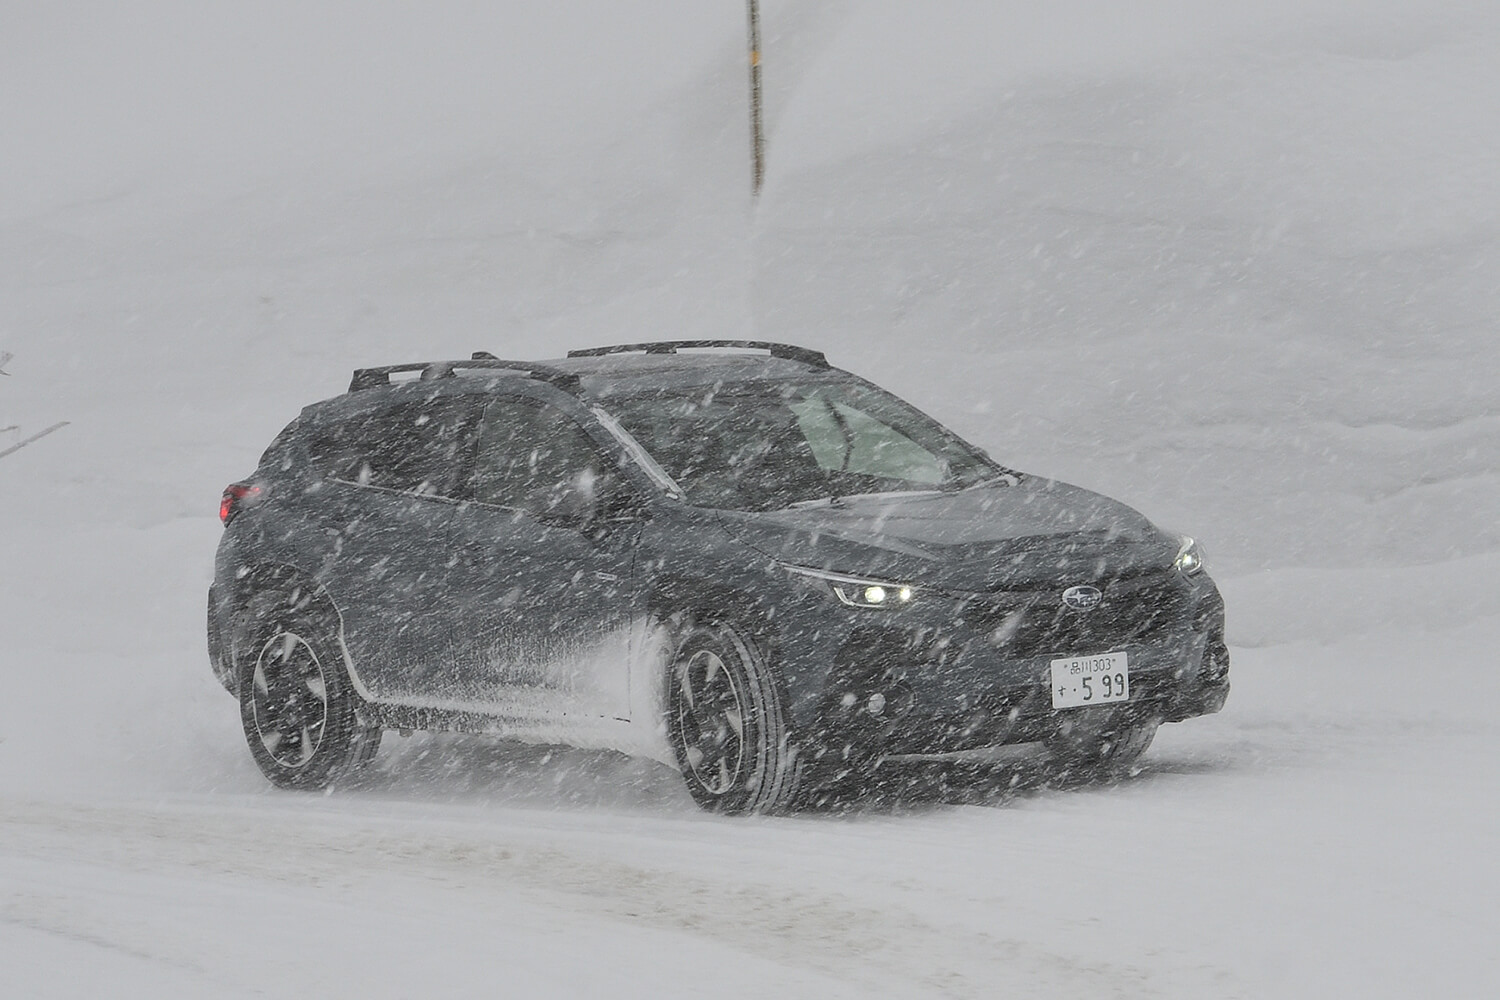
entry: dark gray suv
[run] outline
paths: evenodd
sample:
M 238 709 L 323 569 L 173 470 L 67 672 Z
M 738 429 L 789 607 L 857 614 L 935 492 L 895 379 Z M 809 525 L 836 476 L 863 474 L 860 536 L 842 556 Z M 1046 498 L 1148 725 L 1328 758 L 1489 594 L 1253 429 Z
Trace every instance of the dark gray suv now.
M 1131 509 L 1092 492 L 1004 468 L 913 407 L 805 349 L 757 342 L 697 341 L 603 347 L 540 363 L 475 358 L 356 370 L 348 393 L 307 407 L 270 445 L 252 476 L 226 489 L 220 511 L 225 527 L 209 597 L 208 646 L 218 680 L 239 699 L 248 746 L 267 778 L 283 787 L 324 788 L 371 760 L 385 729 L 470 731 L 649 755 L 676 766 L 700 806 L 730 813 L 785 810 L 805 791 L 887 759 L 961 760 L 1006 744 L 1037 743 L 1092 768 L 1122 765 L 1142 753 L 1160 724 L 1220 710 L 1229 690 L 1223 604 L 1192 539 L 1164 533 Z

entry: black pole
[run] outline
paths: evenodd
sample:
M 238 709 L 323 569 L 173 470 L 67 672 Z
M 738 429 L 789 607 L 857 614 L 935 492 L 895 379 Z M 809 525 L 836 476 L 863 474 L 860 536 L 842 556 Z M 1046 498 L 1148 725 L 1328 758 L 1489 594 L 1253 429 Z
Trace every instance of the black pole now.
M 749 37 L 750 102 L 752 153 L 752 192 L 758 198 L 764 178 L 764 141 L 761 82 L 761 42 L 759 0 L 748 0 Z

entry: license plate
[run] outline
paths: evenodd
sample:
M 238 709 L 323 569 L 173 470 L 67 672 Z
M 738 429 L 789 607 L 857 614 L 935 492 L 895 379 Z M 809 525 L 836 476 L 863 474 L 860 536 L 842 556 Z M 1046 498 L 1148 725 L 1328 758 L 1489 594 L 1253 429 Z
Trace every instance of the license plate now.
M 1054 709 L 1068 708 L 1129 700 L 1128 658 L 1125 651 L 1092 655 L 1060 658 L 1051 660 L 1051 696 Z

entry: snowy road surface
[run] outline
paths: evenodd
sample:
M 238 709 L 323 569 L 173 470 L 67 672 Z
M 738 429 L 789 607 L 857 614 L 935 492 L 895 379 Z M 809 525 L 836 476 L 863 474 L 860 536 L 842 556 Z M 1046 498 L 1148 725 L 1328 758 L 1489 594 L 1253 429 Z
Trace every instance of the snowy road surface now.
M 905 775 L 902 795 L 815 815 L 734 821 L 698 815 L 669 769 L 608 755 L 453 739 L 391 740 L 364 786 L 325 797 L 269 791 L 231 738 L 171 765 L 191 787 L 206 766 L 219 773 L 213 790 L 124 796 L 103 786 L 91 797 L 7 796 L 0 811 L 0 953 L 7 955 L 7 988 L 16 997 L 276 996 L 291 990 L 376 998 L 497 991 L 511 996 L 1076 997 L 1482 997 L 1500 974 L 1491 941 L 1500 867 L 1486 861 L 1500 834 L 1494 705 L 1500 686 L 1494 673 L 1476 686 L 1463 660 L 1500 639 L 1493 624 L 1448 636 L 1237 650 L 1233 713 L 1163 730 L 1136 776 L 1117 784 L 1047 787 L 1048 772 L 1018 765 L 969 790 L 935 787 L 934 776 Z

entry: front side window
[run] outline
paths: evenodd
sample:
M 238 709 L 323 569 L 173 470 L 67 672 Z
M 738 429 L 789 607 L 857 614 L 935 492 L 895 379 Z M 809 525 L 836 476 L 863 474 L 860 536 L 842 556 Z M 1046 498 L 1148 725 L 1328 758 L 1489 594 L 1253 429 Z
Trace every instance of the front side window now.
M 606 466 L 598 446 L 576 420 L 554 407 L 519 396 L 494 402 L 485 411 L 476 448 L 471 493 L 476 501 L 519 510 L 540 518 L 576 516 L 580 507 L 592 500 L 594 487 Z
M 660 390 L 607 400 L 605 406 L 697 505 L 763 511 L 815 499 L 900 491 L 958 489 L 1003 474 L 1003 470 L 940 425 L 890 394 L 856 382 L 810 381 L 806 383 L 759 383 Z

